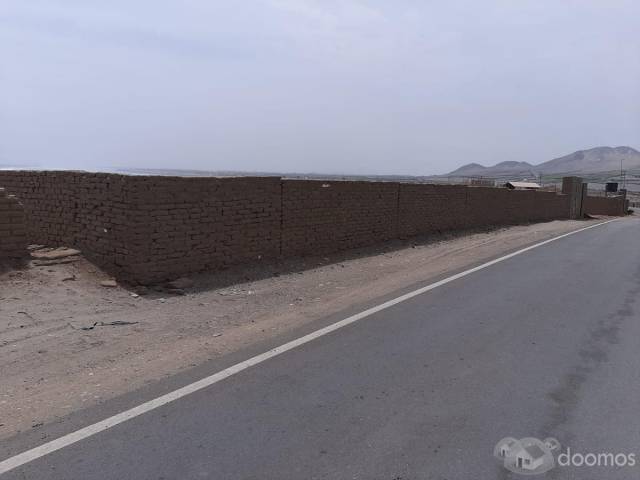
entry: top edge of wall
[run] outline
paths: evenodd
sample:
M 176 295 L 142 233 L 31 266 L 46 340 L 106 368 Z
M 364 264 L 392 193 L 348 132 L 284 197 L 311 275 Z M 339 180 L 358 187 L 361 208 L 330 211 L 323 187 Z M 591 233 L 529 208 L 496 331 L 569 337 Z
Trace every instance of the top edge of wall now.
M 176 181 L 202 182 L 214 179 L 223 181 L 227 180 L 268 181 L 294 182 L 329 185 L 334 184 L 360 184 L 364 185 L 377 184 L 411 186 L 433 186 L 451 188 L 468 188 L 476 190 L 489 189 L 510 190 L 501 185 L 490 186 L 482 185 L 472 185 L 449 183 L 414 181 L 416 182 L 388 179 L 369 179 L 307 178 L 300 178 L 272 175 L 165 175 L 138 173 L 108 172 L 97 172 L 82 170 L 59 170 L 6 168 L 0 170 L 0 174 L 7 172 L 43 175 L 47 176 L 74 175 L 98 178 L 113 178 L 137 180 Z M 553 193 L 564 196 L 560 190 L 555 191 L 541 190 L 512 190 L 517 192 L 526 191 L 532 192 Z
M 81 170 L 57 170 L 35 169 L 0 169 L 0 175 L 5 172 L 20 173 L 50 175 L 66 175 L 71 174 L 89 176 L 116 177 L 122 177 L 136 179 L 221 179 L 264 179 L 281 180 L 281 176 L 265 175 L 173 175 L 166 175 L 135 173 L 113 172 L 97 172 Z

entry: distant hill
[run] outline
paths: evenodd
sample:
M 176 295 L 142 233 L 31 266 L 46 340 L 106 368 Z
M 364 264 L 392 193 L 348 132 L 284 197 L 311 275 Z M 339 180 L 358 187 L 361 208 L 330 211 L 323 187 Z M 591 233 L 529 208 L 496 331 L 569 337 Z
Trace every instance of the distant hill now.
M 526 162 L 509 161 L 505 161 L 490 167 L 486 167 L 482 165 L 475 163 L 468 164 L 448 174 L 450 176 L 501 176 L 513 173 L 526 173 L 533 176 L 533 173 L 534 166 Z
M 578 151 L 568 155 L 539 164 L 536 168 L 544 174 L 572 172 L 581 173 L 595 173 L 620 170 L 621 160 L 623 161 L 623 169 L 627 170 L 640 169 L 640 152 L 630 147 L 622 146 L 620 147 L 598 147 L 587 150 Z
M 615 171 L 619 171 L 621 158 L 624 170 L 635 170 L 640 169 L 640 152 L 628 146 L 620 146 L 618 147 L 597 147 L 586 150 L 580 150 L 568 155 L 550 160 L 536 165 L 532 165 L 526 162 L 507 161 L 488 167 L 475 163 L 468 164 L 451 172 L 446 176 L 474 176 L 501 177 L 506 175 L 521 176 L 532 176 L 564 173 L 583 174 L 588 174 Z

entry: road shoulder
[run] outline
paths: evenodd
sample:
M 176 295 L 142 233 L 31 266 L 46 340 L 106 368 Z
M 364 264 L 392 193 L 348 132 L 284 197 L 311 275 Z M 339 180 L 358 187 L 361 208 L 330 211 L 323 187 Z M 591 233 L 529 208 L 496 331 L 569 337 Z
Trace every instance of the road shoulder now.
M 79 410 L 108 412 L 119 402 L 123 405 L 145 396 L 144 390 L 153 390 L 155 385 L 173 383 L 158 381 L 179 374 L 193 376 L 211 362 L 224 364 L 273 341 L 308 328 L 322 321 L 420 283 L 425 283 L 509 252 L 600 221 L 559 221 L 507 228 L 455 237 L 441 237 L 428 242 L 402 246 L 391 244 L 375 252 L 363 251 L 349 258 L 336 256 L 307 259 L 295 265 L 269 266 L 279 271 L 261 272 L 262 278 L 229 285 L 229 274 L 196 278 L 199 288 L 185 295 L 165 298 L 154 295 L 134 297 L 124 289 L 106 291 L 92 288 L 93 277 L 82 277 L 79 272 L 70 295 L 64 282 L 48 283 L 34 274 L 21 283 L 7 274 L 0 277 L 4 295 L 13 300 L 4 307 L 8 319 L 0 334 L 0 362 L 3 366 L 3 382 L 7 387 L 0 399 L 5 415 L 0 428 L 0 438 L 7 438 L 24 431 L 32 437 L 49 424 Z M 82 326 L 125 321 L 131 324 L 82 330 Z M 34 320 L 21 329 L 16 323 L 24 322 L 25 311 Z M 40 308 L 34 308 L 36 298 L 47 299 Z M 81 267 L 66 266 L 53 274 L 68 275 L 65 269 Z

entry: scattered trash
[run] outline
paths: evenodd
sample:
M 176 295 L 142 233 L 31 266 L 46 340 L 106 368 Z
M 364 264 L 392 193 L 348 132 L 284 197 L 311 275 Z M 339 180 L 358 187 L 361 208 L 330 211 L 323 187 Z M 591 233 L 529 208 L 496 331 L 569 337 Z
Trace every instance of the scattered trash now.
M 76 280 L 76 276 L 74 275 L 72 275 L 70 276 L 65 277 L 60 281 L 65 282 L 70 281 L 74 281 Z
M 139 294 L 132 292 L 131 291 L 130 296 L 134 298 L 139 298 L 140 296 Z
M 82 327 L 81 326 L 81 330 L 86 330 L 84 331 L 92 330 L 96 327 L 109 326 L 120 326 L 137 324 L 138 322 L 119 321 L 118 319 L 118 321 L 106 322 L 94 322 L 94 324 L 90 326 Z
M 119 321 L 114 321 L 110 322 L 100 322 L 100 326 L 112 326 L 129 325 L 136 324 L 139 322 Z
M 35 320 L 28 312 L 24 311 L 19 311 L 16 313 L 24 315 L 30 319 L 31 320 Z
M 222 333 L 215 333 L 217 334 L 213 334 L 212 337 L 219 337 L 223 335 Z
M 101 280 L 100 285 L 103 287 L 109 288 L 113 288 L 117 287 L 117 283 L 116 280 L 110 279 L 102 281 Z

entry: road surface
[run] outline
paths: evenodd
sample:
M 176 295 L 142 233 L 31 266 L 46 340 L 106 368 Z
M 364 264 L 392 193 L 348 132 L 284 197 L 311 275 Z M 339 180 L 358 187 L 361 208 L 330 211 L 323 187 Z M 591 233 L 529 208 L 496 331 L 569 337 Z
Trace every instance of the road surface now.
M 491 453 L 501 437 L 555 437 L 573 452 L 640 453 L 640 219 L 619 220 L 563 238 L 484 268 L 378 312 L 161 407 L 8 471 L 1 479 L 184 479 L 489 479 L 514 478 Z M 621 467 L 556 466 L 544 478 L 640 478 L 640 465 Z M 3 444 L 3 459 L 25 448 L 24 437 Z M 45 431 L 45 438 L 31 438 L 29 448 L 52 439 Z M 85 422 L 101 420 L 100 412 L 94 412 Z M 138 403 L 147 400 L 141 392 Z

